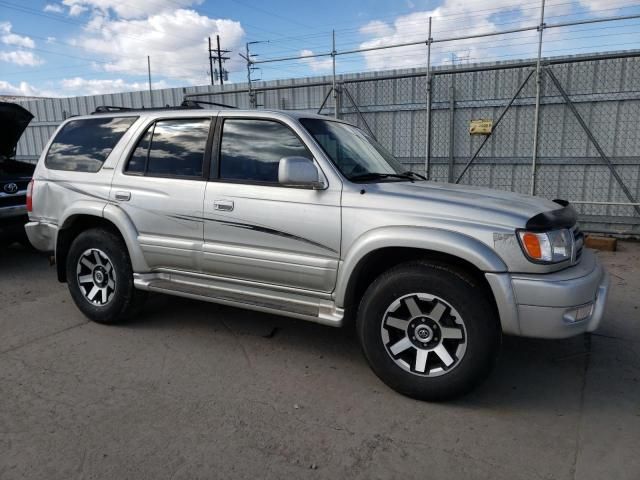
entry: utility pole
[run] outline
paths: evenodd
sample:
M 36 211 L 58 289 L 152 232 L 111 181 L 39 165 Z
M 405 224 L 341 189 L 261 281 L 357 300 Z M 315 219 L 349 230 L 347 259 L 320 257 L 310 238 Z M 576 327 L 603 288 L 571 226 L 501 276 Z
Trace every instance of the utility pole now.
M 214 85 L 214 76 L 213 61 L 211 43 L 211 37 L 208 37 L 208 51 L 210 67 L 210 75 L 211 85 Z
M 251 56 L 249 48 L 250 42 L 246 42 L 246 56 L 245 58 L 247 62 L 247 76 L 248 88 L 249 104 L 250 108 L 256 108 L 256 104 L 254 94 L 252 90 L 251 67 L 252 63 L 251 60 Z
M 227 50 L 221 50 L 220 43 L 220 39 L 219 35 L 216 35 L 217 41 L 217 51 L 218 55 L 217 56 L 219 68 L 219 76 L 221 87 L 224 83 L 224 72 L 222 66 L 223 61 L 227 60 L 230 58 L 228 57 L 224 57 L 223 58 L 222 53 L 229 53 L 229 51 Z
M 245 44 L 245 55 L 238 53 L 246 62 L 247 74 L 247 81 L 249 101 L 249 106 L 254 109 L 258 107 L 256 95 L 252 87 L 252 71 L 256 69 L 253 66 L 253 57 L 258 56 L 255 54 L 251 54 L 250 51 L 249 46 L 253 44 L 264 43 L 268 43 L 268 41 L 250 41 Z
M 229 59 L 230 57 L 222 55 L 229 53 L 229 50 L 221 50 L 220 43 L 220 39 L 219 35 L 216 35 L 217 43 L 217 49 L 213 50 L 211 46 L 211 37 L 208 38 L 209 42 L 209 58 L 211 77 L 211 84 L 214 85 L 214 73 L 213 62 L 217 60 L 218 66 L 217 76 L 222 87 L 224 84 L 224 80 L 225 72 L 223 68 L 223 62 Z M 214 52 L 216 53 L 214 56 Z

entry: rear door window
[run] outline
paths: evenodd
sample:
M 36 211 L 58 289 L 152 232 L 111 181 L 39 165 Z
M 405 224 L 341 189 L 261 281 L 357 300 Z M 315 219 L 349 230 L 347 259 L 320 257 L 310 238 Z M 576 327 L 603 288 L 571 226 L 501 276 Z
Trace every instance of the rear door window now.
M 49 169 L 95 173 L 100 170 L 104 162 L 118 142 L 138 117 L 101 117 L 89 119 L 73 120 L 67 123 L 57 134 L 46 156 L 45 164 Z
M 199 118 L 197 119 L 175 119 L 159 120 L 150 126 L 140 139 L 130 158 L 125 171 L 129 174 L 168 177 L 203 177 L 203 167 L 211 123 L 211 118 Z

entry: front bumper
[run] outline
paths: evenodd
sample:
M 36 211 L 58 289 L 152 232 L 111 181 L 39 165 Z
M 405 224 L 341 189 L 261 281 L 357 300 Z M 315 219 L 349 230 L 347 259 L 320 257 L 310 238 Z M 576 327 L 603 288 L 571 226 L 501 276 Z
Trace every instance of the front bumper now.
M 487 274 L 487 278 L 494 291 L 504 333 L 537 338 L 564 338 L 595 330 L 602 320 L 607 300 L 610 283 L 609 277 L 594 253 L 586 249 L 579 264 L 559 272 L 547 274 Z
M 24 227 L 30 242 L 35 249 L 52 254 L 55 250 L 55 243 L 56 243 L 58 227 L 53 224 L 45 222 L 34 221 L 27 223 Z

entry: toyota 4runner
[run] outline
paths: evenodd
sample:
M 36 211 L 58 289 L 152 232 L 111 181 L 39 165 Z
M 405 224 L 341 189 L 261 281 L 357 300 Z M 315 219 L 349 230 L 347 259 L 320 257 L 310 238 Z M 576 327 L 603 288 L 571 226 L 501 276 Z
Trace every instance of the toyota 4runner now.
M 503 334 L 545 338 L 563 338 L 595 330 L 603 315 L 610 281 L 594 253 L 585 249 L 573 208 L 565 202 L 473 187 L 431 182 L 405 168 L 372 138 L 360 129 L 344 122 L 302 112 L 180 109 L 113 111 L 69 119 L 61 125 L 41 155 L 29 192 L 28 238 L 37 249 L 54 253 L 59 281 L 66 282 L 77 306 L 90 320 L 110 324 L 133 317 L 148 292 L 159 292 L 294 317 L 336 327 L 353 318 L 364 354 L 375 373 L 393 389 L 416 398 L 438 400 L 462 394 L 481 382 L 494 364 Z

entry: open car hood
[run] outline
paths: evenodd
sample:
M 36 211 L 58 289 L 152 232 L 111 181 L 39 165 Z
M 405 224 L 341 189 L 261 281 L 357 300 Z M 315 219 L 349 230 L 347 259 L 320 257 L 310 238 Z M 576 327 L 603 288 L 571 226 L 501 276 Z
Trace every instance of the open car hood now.
M 0 102 L 0 158 L 11 158 L 15 153 L 16 146 L 25 129 L 33 118 L 31 113 L 20 105 L 14 103 Z

